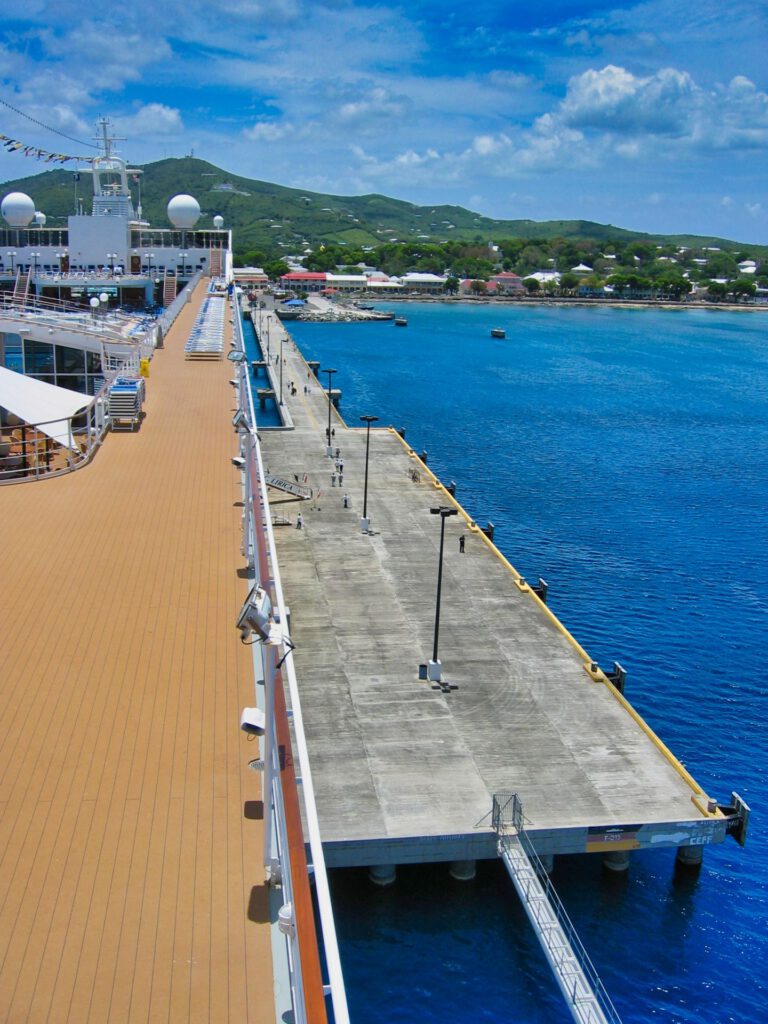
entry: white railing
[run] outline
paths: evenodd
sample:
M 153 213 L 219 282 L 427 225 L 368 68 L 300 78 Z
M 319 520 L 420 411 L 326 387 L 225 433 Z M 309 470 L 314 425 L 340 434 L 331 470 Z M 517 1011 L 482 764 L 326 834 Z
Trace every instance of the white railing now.
M 301 798 L 305 816 L 328 981 L 326 987 L 331 999 L 335 1024 L 349 1024 L 349 1015 L 320 832 L 293 653 L 272 525 L 247 363 L 244 359 L 238 366 L 240 408 L 249 420 L 249 429 L 239 433 L 244 461 L 245 500 L 243 550 L 258 581 L 269 593 L 282 636 L 278 651 L 281 660 L 275 665 L 273 646 L 260 645 L 265 686 L 265 710 L 267 726 L 265 737 L 264 777 L 265 809 L 265 863 L 269 864 L 275 850 L 279 861 L 285 908 L 293 902 L 295 884 L 301 880 L 293 877 L 286 821 L 286 795 L 282 791 L 275 709 L 275 671 L 279 667 L 289 693 L 295 758 L 299 767 Z M 315 1024 L 308 1018 L 299 932 L 294 926 L 286 935 L 294 1014 L 297 1024 Z M 237 296 L 231 304 L 236 351 L 244 354 L 244 349 Z
M 172 302 L 163 312 L 159 318 L 153 336 L 153 344 L 156 344 L 158 327 L 162 332 L 163 338 L 172 325 L 182 309 L 191 299 L 193 291 L 203 275 L 202 271 L 197 271 L 194 275 Z
M 72 417 L 5 427 L 0 438 L 0 484 L 27 482 L 68 473 L 87 464 L 102 441 L 109 425 L 106 404 L 106 383 L 89 404 Z M 54 434 L 60 441 L 54 440 L 49 434 Z

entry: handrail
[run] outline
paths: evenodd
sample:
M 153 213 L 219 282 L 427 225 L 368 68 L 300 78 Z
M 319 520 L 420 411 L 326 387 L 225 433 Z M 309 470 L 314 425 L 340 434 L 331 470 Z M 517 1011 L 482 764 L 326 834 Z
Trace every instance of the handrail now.
M 237 389 L 241 407 L 249 423 L 246 448 L 242 453 L 246 459 L 246 492 L 244 534 L 246 555 L 253 556 L 254 568 L 261 570 L 261 584 L 271 590 L 274 608 L 283 632 L 282 673 L 271 673 L 269 661 L 265 666 L 266 682 L 272 674 L 275 684 L 267 694 L 267 715 L 268 729 L 276 724 L 269 719 L 283 716 L 282 685 L 286 681 L 290 697 L 294 740 L 301 779 L 301 786 L 323 942 L 323 947 L 335 1024 L 349 1024 L 349 1015 L 316 806 L 299 693 L 274 537 L 252 394 L 246 361 L 240 363 Z M 305 943 L 308 920 L 300 921 L 296 907 L 297 936 L 304 936 L 304 944 L 298 939 L 296 947 L 301 992 L 294 992 L 294 1013 L 304 1014 L 317 1003 L 317 980 L 312 967 L 312 953 Z M 235 351 L 245 353 L 237 298 L 234 294 L 232 304 Z M 301 906 L 301 894 L 304 880 L 297 876 L 305 872 L 305 866 L 291 861 L 289 867 L 293 892 Z M 265 793 L 271 798 L 275 794 L 276 813 L 281 813 L 279 783 L 268 791 L 270 765 L 268 752 L 265 764 Z M 297 1016 L 297 1024 L 315 1023 L 316 1017 Z M 265 823 L 269 821 L 269 808 L 265 806 Z M 280 734 L 287 723 L 287 719 L 279 726 Z
M 522 804 L 517 793 L 498 793 L 493 798 L 492 824 L 499 838 L 499 853 L 504 860 L 561 990 L 567 1000 L 572 1017 L 581 1024 L 621 1024 L 620 1017 L 591 960 L 525 829 Z M 546 911 L 542 906 L 542 901 L 546 901 Z
M 22 450 L 0 455 L 0 485 L 28 482 L 61 475 L 76 470 L 88 463 L 101 443 L 109 426 L 109 418 L 106 411 L 106 397 L 108 386 L 107 381 L 86 406 L 70 417 L 59 417 L 55 420 L 23 424 L 18 428 L 23 436 L 16 444 Z M 67 422 L 69 437 L 76 442 L 76 447 L 61 446 L 65 451 L 63 465 L 51 464 L 51 446 L 52 440 L 43 428 L 52 424 L 58 426 Z M 72 424 L 76 420 L 83 420 L 82 425 L 75 429 Z
M 203 271 L 197 271 L 175 298 L 159 317 L 158 326 L 162 331 L 163 335 L 168 331 L 184 306 L 190 301 L 195 288 L 203 275 Z

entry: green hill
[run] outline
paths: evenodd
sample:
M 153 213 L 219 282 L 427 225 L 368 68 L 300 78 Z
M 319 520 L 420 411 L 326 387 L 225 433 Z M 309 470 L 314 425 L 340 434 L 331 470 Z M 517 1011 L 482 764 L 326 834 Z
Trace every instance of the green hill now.
M 693 246 L 738 247 L 739 243 L 714 237 L 653 235 L 583 220 L 560 221 L 494 220 L 455 205 L 421 206 L 375 194 L 345 197 L 294 189 L 271 183 L 239 177 L 191 156 L 158 161 L 145 165 L 141 188 L 143 215 L 156 227 L 168 226 L 165 208 L 170 197 L 181 192 L 196 196 L 203 212 L 199 227 L 211 226 L 211 217 L 221 213 L 227 227 L 233 228 L 237 252 L 260 249 L 271 255 L 283 255 L 323 244 L 346 244 L 351 247 L 376 246 L 390 241 L 411 242 L 442 242 L 450 240 L 484 243 L 512 238 L 547 240 L 556 239 L 627 242 L 633 240 Z M 64 225 L 67 216 L 74 211 L 76 189 L 88 212 L 91 189 L 90 173 L 82 172 L 80 182 L 73 182 L 73 171 L 58 169 L 5 183 L 3 194 L 16 190 L 28 193 L 48 218 L 49 226 Z M 754 250 L 766 247 L 740 246 Z

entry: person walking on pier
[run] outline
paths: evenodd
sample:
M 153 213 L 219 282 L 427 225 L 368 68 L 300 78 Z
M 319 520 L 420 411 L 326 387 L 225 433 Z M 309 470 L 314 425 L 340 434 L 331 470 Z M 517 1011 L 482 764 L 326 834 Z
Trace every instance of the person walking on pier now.
M 335 472 L 331 474 L 331 483 L 332 487 L 336 487 L 336 474 Z
M 303 517 L 300 511 L 297 516 L 296 525 L 296 530 L 301 530 L 303 527 Z
M 347 510 L 350 506 L 350 500 L 348 494 L 345 493 L 343 497 L 343 507 Z
M 465 536 L 462 534 L 459 538 L 459 553 L 465 553 Z

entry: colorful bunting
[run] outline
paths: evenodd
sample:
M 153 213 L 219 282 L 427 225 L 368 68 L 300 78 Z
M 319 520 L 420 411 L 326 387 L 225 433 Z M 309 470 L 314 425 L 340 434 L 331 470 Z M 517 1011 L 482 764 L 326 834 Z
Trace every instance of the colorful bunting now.
M 29 156 L 37 158 L 38 160 L 43 159 L 47 163 L 53 162 L 60 163 L 65 163 L 69 161 L 73 161 L 92 163 L 95 157 L 74 156 L 48 151 L 38 147 L 27 145 L 23 141 L 16 140 L 2 134 L 0 134 L 0 142 L 5 148 L 7 152 L 16 152 L 21 150 L 25 156 Z

